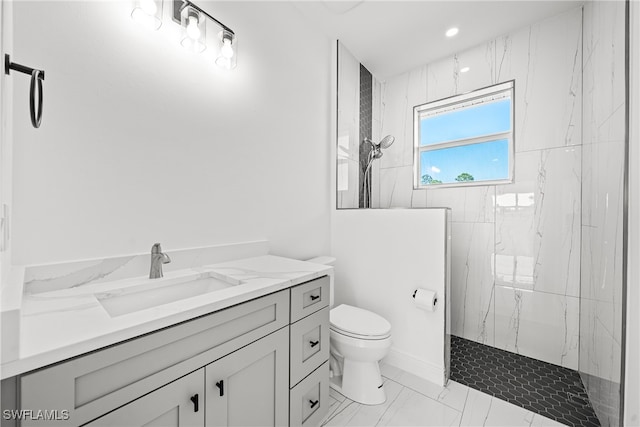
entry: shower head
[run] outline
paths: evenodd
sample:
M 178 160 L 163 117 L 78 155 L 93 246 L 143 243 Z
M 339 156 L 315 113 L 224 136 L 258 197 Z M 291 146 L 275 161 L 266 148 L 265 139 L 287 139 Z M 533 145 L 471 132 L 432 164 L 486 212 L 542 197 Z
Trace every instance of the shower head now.
M 384 137 L 378 144 L 379 147 L 385 149 L 389 147 L 394 143 L 395 139 L 396 138 L 391 135 L 388 135 Z
M 381 142 L 375 143 L 369 138 L 365 138 L 364 141 L 369 143 L 372 147 L 376 149 L 381 149 L 379 148 L 385 149 L 391 146 L 395 140 L 395 138 L 391 135 L 387 135 L 380 141 Z

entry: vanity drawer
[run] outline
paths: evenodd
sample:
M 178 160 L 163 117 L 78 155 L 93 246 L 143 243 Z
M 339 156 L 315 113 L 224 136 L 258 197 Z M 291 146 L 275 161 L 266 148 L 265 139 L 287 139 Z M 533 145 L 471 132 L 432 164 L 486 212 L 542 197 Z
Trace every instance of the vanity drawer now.
M 104 414 L 234 351 L 288 325 L 289 309 L 289 290 L 285 290 L 231 307 L 188 321 L 45 368 L 20 376 L 20 400 L 23 409 L 65 409 L 69 411 L 69 419 L 57 421 L 54 425 L 80 425 Z M 22 426 L 35 425 L 51 425 L 51 421 L 23 420 Z
M 330 346 L 329 335 L 329 306 L 295 323 L 290 326 L 290 386 L 294 386 L 315 369 L 329 358 L 329 350 Z
M 292 389 L 290 393 L 290 426 L 318 426 L 327 413 L 329 408 L 329 362 L 327 361 L 319 367 Z
M 329 293 L 330 289 L 328 275 L 291 288 L 291 322 L 294 322 L 329 305 Z

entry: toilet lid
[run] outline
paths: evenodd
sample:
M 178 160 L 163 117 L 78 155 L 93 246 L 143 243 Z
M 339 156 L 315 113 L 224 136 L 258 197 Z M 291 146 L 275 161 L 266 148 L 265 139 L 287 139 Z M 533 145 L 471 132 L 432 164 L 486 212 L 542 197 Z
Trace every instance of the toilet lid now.
M 330 310 L 330 322 L 332 328 L 352 334 L 363 336 L 380 336 L 389 335 L 391 328 L 390 323 L 382 317 L 370 311 L 344 304 Z

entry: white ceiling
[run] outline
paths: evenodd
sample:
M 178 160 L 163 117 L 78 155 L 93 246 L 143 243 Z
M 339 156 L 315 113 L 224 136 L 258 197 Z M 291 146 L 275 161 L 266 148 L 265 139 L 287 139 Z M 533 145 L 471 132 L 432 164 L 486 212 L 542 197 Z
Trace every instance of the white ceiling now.
M 307 20 L 332 39 L 339 39 L 355 57 L 377 77 L 383 80 L 416 67 L 467 49 L 501 35 L 581 5 L 584 1 L 563 0 L 559 1 L 535 1 L 527 0 L 493 1 L 415 0 L 411 1 L 373 0 L 343 1 L 337 0 L 305 1 L 293 0 L 293 4 Z M 445 37 L 445 30 L 454 26 L 460 29 L 458 35 L 451 38 Z

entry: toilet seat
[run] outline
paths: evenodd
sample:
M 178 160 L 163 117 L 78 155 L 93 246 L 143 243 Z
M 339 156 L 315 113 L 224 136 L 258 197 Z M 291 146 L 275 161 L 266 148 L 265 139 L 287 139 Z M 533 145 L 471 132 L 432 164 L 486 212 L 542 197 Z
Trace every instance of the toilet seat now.
M 330 326 L 330 331 L 337 334 L 341 335 L 345 337 L 353 338 L 358 340 L 367 341 L 383 340 L 388 338 L 392 335 L 390 333 L 388 334 L 378 336 L 360 335 L 340 330 Z
M 349 337 L 366 340 L 379 340 L 388 338 L 390 336 L 391 326 L 389 322 L 381 316 L 367 310 L 345 304 L 343 304 L 330 310 L 330 329 L 335 332 Z

